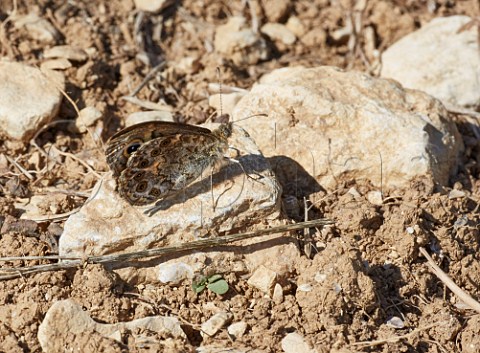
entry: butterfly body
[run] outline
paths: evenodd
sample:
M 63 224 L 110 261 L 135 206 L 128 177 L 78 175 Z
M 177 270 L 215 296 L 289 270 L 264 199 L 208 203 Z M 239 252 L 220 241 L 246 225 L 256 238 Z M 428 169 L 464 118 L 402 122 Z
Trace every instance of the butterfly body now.
M 187 186 L 200 176 L 205 169 L 223 158 L 228 148 L 227 138 L 231 135 L 231 124 L 223 124 L 217 129 L 212 131 L 198 126 L 176 123 L 155 121 L 137 124 L 123 130 L 112 136 L 107 143 L 106 154 L 107 161 L 117 182 L 117 188 L 121 196 L 133 205 L 146 205 L 175 194 Z

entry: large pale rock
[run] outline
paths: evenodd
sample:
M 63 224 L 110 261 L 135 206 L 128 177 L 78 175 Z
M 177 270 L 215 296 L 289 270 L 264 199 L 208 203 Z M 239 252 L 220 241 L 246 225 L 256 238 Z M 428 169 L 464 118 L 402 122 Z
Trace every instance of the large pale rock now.
M 436 18 L 420 29 L 406 36 L 394 44 L 382 54 L 382 69 L 381 76 L 395 79 L 408 88 L 420 89 L 447 103 L 463 106 L 477 106 L 480 101 L 480 68 L 477 26 L 461 29 L 473 19 L 466 16 L 453 16 L 442 18 Z
M 38 339 L 44 353 L 64 351 L 69 347 L 71 351 L 83 351 L 83 347 L 75 346 L 75 342 L 83 342 L 78 336 L 90 335 L 94 332 L 108 339 L 113 339 L 121 342 L 121 333 L 128 330 L 134 335 L 142 330 L 149 330 L 158 333 L 172 336 L 178 338 L 185 339 L 186 336 L 182 329 L 178 320 L 173 317 L 152 316 L 127 322 L 122 322 L 114 324 L 102 324 L 95 321 L 81 308 L 83 307 L 70 299 L 55 302 L 48 311 L 38 330 Z
M 315 179 L 325 189 L 334 189 L 340 179 L 369 179 L 375 186 L 387 188 L 404 187 L 415 177 L 427 176 L 439 184 L 446 184 L 450 174 L 456 173 L 457 157 L 462 150 L 463 143 L 454 123 L 450 120 L 447 112 L 439 101 L 420 91 L 403 89 L 399 84 L 390 80 L 378 79 L 356 72 L 344 72 L 334 67 L 323 67 L 308 69 L 296 67 L 276 70 L 265 76 L 236 106 L 233 117 L 252 134 L 263 153 L 271 157 L 271 164 L 289 194 L 308 193 L 314 189 Z M 269 118 L 259 117 L 238 121 L 243 117 L 266 112 Z
M 213 232 L 219 232 L 245 227 L 259 219 L 278 217 L 280 187 L 275 178 L 266 159 L 263 157 L 253 141 L 243 129 L 234 127 L 232 136 L 229 140 L 230 145 L 238 149 L 240 156 L 232 156 L 242 164 L 247 173 L 251 174 L 251 178 L 247 178 L 238 163 L 229 162 L 224 166 L 215 168 L 212 180 L 209 173 L 205 172 L 203 178 L 188 186 L 184 192 L 170 199 L 160 201 L 154 213 L 150 212 L 151 206 L 141 208 L 132 206 L 122 199 L 115 190 L 115 183 L 109 172 L 103 179 L 92 195 L 79 212 L 73 215 L 66 221 L 63 234 L 60 239 L 60 254 L 80 256 L 115 252 L 141 250 L 156 246 L 166 246 L 194 240 Z
M 44 124 L 49 122 L 57 113 L 61 103 L 62 95 L 59 88 L 64 89 L 64 79 L 62 73 L 51 71 L 47 71 L 43 72 L 36 68 L 19 63 L 0 61 L 0 130 L 9 136 L 14 139 L 20 139 L 25 141 L 32 137 L 39 128 Z

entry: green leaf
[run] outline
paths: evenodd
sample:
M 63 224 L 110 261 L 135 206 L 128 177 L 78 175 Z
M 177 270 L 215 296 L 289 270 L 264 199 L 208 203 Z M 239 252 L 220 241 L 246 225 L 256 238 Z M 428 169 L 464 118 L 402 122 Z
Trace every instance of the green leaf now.
M 220 279 L 222 279 L 222 275 L 218 274 L 217 274 L 210 276 L 207 281 L 209 282 L 207 283 L 212 283 L 218 281 Z
M 226 293 L 228 291 L 229 287 L 227 282 L 223 279 L 220 279 L 212 283 L 207 284 L 207 288 L 213 292 L 217 294 L 222 295 Z
M 193 291 L 197 294 L 201 292 L 205 289 L 206 285 L 204 282 L 200 282 L 202 283 L 193 283 L 192 285 Z

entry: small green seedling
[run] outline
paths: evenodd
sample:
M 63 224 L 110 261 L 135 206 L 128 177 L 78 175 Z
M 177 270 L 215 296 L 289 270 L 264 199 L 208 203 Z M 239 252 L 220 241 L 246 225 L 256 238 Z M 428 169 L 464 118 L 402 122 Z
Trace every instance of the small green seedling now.
M 223 279 L 221 275 L 217 274 L 207 277 L 203 277 L 199 280 L 192 283 L 193 290 L 197 294 L 201 292 L 206 288 L 217 294 L 222 295 L 228 291 L 229 287 L 227 282 Z

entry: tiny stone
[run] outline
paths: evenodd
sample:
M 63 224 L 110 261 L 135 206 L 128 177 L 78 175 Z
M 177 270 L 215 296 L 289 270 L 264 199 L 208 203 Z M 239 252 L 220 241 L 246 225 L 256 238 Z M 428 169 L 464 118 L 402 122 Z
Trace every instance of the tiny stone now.
M 78 130 L 82 133 L 87 131 L 86 127 L 94 125 L 96 121 L 97 121 L 102 118 L 102 113 L 97 109 L 94 107 L 86 107 L 80 111 L 79 115 L 75 122 L 75 124 Z
M 306 283 L 304 284 L 300 284 L 297 288 L 298 291 L 304 292 L 308 292 L 312 291 L 313 288 L 311 284 Z
M 138 10 L 150 12 L 157 12 L 168 6 L 171 2 L 172 1 L 166 0 L 134 0 L 135 6 Z
M 267 294 L 269 294 L 274 285 L 275 279 L 276 281 L 277 274 L 269 269 L 262 265 L 254 272 L 247 282 L 251 286 L 256 288 Z
M 229 56 L 229 57 L 236 65 L 245 64 L 253 65 L 257 63 L 261 60 L 267 60 L 269 53 L 267 46 L 266 41 L 262 38 L 249 27 L 244 17 L 234 16 L 229 18 L 227 23 L 216 28 L 214 43 L 215 51 Z
M 230 321 L 232 320 L 233 316 L 233 314 L 228 312 L 222 312 L 218 313 L 213 316 L 208 320 L 201 325 L 202 334 L 205 334 L 209 336 L 213 336 Z
M 448 195 L 449 199 L 462 198 L 466 196 L 466 193 L 463 191 L 455 189 L 454 189 L 450 191 Z
M 327 275 L 319 272 L 318 271 L 315 275 L 314 280 L 318 283 L 322 283 L 327 277 Z
M 60 237 L 63 231 L 63 229 L 61 226 L 56 223 L 51 222 L 47 229 L 47 231 L 53 236 Z
M 82 48 L 78 48 L 67 45 L 63 45 L 61 46 L 57 46 L 44 50 L 44 58 L 62 58 L 74 61 L 82 62 L 88 60 L 88 55 Z
M 175 65 L 175 69 L 183 73 L 192 74 L 197 73 L 201 67 L 200 58 L 192 57 L 187 57 L 180 59 L 180 61 Z
M 60 70 L 64 70 L 69 68 L 73 66 L 72 65 L 71 63 L 68 59 L 62 58 L 57 58 L 59 59 L 54 59 L 45 61 L 40 65 L 41 69 Z
M 305 34 L 301 37 L 299 37 L 302 43 L 307 46 L 313 47 L 317 46 L 321 46 L 325 44 L 327 39 L 327 34 L 325 30 L 321 28 L 317 27 L 311 30 Z
M 286 26 L 295 36 L 299 38 L 303 36 L 304 35 L 306 31 L 305 27 L 299 18 L 295 16 L 291 16 L 288 20 L 286 24 Z
M 295 353 L 299 352 L 306 353 L 312 353 L 314 352 L 308 345 L 305 341 L 303 336 L 295 332 L 287 334 L 282 340 L 281 343 L 282 348 L 285 353 Z
M 227 329 L 227 330 L 229 334 L 230 335 L 236 338 L 239 338 L 243 336 L 246 331 L 247 327 L 247 323 L 242 321 L 241 322 L 237 322 L 230 325 Z
M 381 192 L 379 191 L 369 191 L 366 196 L 368 201 L 372 204 L 378 206 L 384 205 L 383 204 L 383 196 Z
M 160 282 L 165 283 L 179 283 L 185 279 L 190 279 L 194 277 L 194 272 L 192 268 L 188 265 L 184 263 L 164 263 L 157 266 L 157 277 Z
M 38 15 L 34 13 L 27 14 L 29 15 L 14 16 L 13 21 L 16 28 L 25 27 L 29 36 L 34 39 L 44 42 L 49 43 L 54 43 L 60 36 L 60 35 L 54 26 L 47 20 L 38 16 Z
M 291 4 L 291 0 L 263 0 L 262 3 L 265 14 L 269 22 L 279 22 L 286 18 L 289 12 Z
M 390 318 L 389 318 L 386 323 L 387 326 L 392 327 L 396 329 L 401 329 L 405 327 L 403 320 L 398 317 L 394 316 Z
M 272 294 L 272 299 L 276 304 L 280 304 L 283 302 L 284 298 L 283 290 L 282 286 L 278 283 L 276 283 L 274 287 L 273 296 Z
M 295 35 L 284 25 L 277 23 L 268 23 L 261 27 L 261 32 L 265 34 L 269 37 L 274 41 L 280 41 L 286 45 L 291 45 L 295 43 L 296 39 Z

